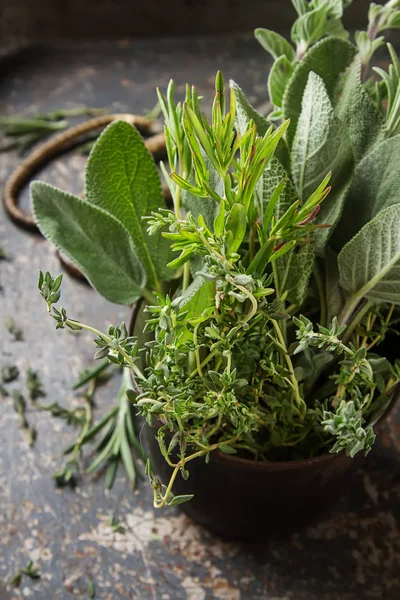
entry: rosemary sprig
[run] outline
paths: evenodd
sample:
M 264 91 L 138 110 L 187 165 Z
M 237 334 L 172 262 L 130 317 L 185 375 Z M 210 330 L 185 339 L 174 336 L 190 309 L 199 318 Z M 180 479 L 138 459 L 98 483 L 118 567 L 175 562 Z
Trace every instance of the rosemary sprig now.
M 22 152 L 26 150 L 44 138 L 67 128 L 69 125 L 67 118 L 81 116 L 94 116 L 105 113 L 106 109 L 100 109 L 85 107 L 76 107 L 78 108 L 60 109 L 46 113 L 40 113 L 31 117 L 10 116 L 4 117 L 0 117 L 0 131 L 5 139 L 5 142 L 0 147 L 0 151 L 7 151 L 15 148 Z

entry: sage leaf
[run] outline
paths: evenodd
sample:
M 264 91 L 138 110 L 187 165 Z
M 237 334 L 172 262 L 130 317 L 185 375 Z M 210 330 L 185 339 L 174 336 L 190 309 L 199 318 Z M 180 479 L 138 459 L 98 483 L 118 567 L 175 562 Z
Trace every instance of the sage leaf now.
M 340 277 L 340 284 L 344 290 L 352 294 L 355 301 L 364 297 L 374 302 L 400 304 L 400 205 L 396 204 L 387 208 L 379 213 L 373 220 L 369 222 L 344 246 L 338 257 L 338 262 Z
M 241 88 L 232 80 L 230 82 L 230 86 L 234 92 L 236 100 L 236 116 L 235 118 L 236 128 L 240 135 L 243 135 L 246 131 L 250 120 L 253 120 L 256 126 L 258 135 L 263 136 L 272 127 L 274 127 L 270 121 L 256 111 L 247 100 Z M 279 141 L 275 151 L 275 155 L 279 160 L 283 166 L 288 167 L 290 161 L 288 148 L 285 139 L 282 137 Z
M 332 191 L 322 204 L 317 222 L 331 225 L 330 229 L 320 229 L 317 233 L 317 253 L 322 254 L 325 246 L 333 227 L 339 220 L 346 195 L 349 188 L 353 165 L 353 158 L 350 140 L 345 127 L 335 115 L 324 83 L 319 76 L 312 71 L 309 75 L 302 102 L 302 108 L 292 148 L 291 158 L 293 179 L 301 199 L 305 200 L 316 188 L 328 173 L 332 172 Z
M 230 82 L 230 86 L 234 93 L 236 101 L 236 127 L 239 133 L 243 136 L 246 131 L 250 120 L 253 120 L 256 126 L 258 135 L 264 136 L 272 124 L 250 104 L 241 88 L 232 79 Z
M 375 217 L 381 210 L 400 202 L 400 180 L 398 172 L 400 161 L 400 134 L 376 145 L 362 160 L 355 168 L 353 185 L 350 190 L 343 214 L 334 236 L 332 243 L 335 248 L 341 248 L 369 221 Z
M 153 159 L 137 130 L 126 122 L 118 121 L 110 124 L 102 133 L 91 151 L 86 168 L 86 184 L 85 195 L 88 202 L 99 207 L 119 220 L 126 230 L 131 234 L 136 253 L 140 258 L 147 275 L 148 287 L 153 288 L 157 287 L 158 279 L 167 279 L 171 277 L 172 271 L 167 268 L 168 256 L 172 257 L 168 241 L 160 236 L 148 236 L 147 231 L 147 223 L 141 218 L 164 206 L 161 191 L 160 179 Z
M 296 363 L 296 369 L 300 367 L 303 371 L 303 386 L 305 390 L 309 391 L 311 390 L 325 368 L 334 361 L 334 356 L 329 352 L 320 349 L 316 352 L 310 348 L 306 348 L 298 357 Z
M 219 211 L 219 205 L 217 201 L 210 197 L 206 198 L 201 198 L 185 190 L 181 190 L 181 198 L 182 204 L 186 210 L 191 213 L 197 220 L 201 214 L 206 224 L 212 231 L 214 222 L 214 221 Z M 203 153 L 203 159 L 209 178 L 208 182 L 210 186 L 220 197 L 224 197 L 224 184 L 222 179 L 206 155 Z M 189 178 L 189 183 L 196 185 L 196 182 L 193 173 Z
M 332 99 L 339 75 L 344 72 L 351 63 L 355 55 L 356 51 L 355 47 L 345 40 L 335 37 L 328 37 L 318 42 L 307 52 L 302 61 L 298 63 L 286 88 L 283 100 L 283 108 L 284 118 L 291 118 L 291 124 L 287 132 L 287 140 L 290 145 L 293 140 L 301 110 L 302 99 L 310 72 L 314 72 L 323 79 L 329 97 Z
M 271 101 L 276 107 L 282 107 L 284 93 L 288 82 L 293 72 L 293 66 L 285 55 L 281 55 L 274 63 L 271 69 L 268 80 L 268 90 Z
M 312 272 L 314 263 L 314 252 L 313 235 L 310 239 L 297 243 L 295 247 L 281 257 L 276 259 L 276 270 L 278 285 L 278 290 L 280 294 L 287 292 L 288 300 L 293 303 L 301 304 L 304 299 L 308 286 L 308 282 Z M 287 175 L 285 170 L 275 157 L 270 162 L 263 176 L 263 199 L 266 204 L 272 196 L 274 191 L 283 179 L 285 182 L 276 204 L 274 212 L 276 220 L 282 217 L 293 203 L 297 200 L 297 195 L 293 185 Z
M 339 82 L 335 91 L 335 111 L 337 116 L 346 126 L 349 133 L 355 159 L 358 163 L 363 156 L 380 138 L 383 139 L 383 117 L 381 113 L 362 84 L 361 79 L 361 62 L 358 55 L 345 73 L 340 77 Z
M 195 319 L 201 316 L 210 306 L 214 306 L 215 288 L 215 282 L 204 278 L 200 275 L 196 275 L 194 279 L 188 287 L 184 294 L 182 295 L 179 307 L 184 310 L 188 311 L 187 318 L 189 320 Z
M 32 210 L 40 231 L 80 269 L 94 288 L 109 301 L 120 304 L 130 304 L 142 297 L 146 282 L 146 274 L 138 257 L 130 235 L 118 220 L 100 208 L 90 204 L 86 201 L 42 182 L 32 182 L 31 187 Z
M 340 18 L 335 19 L 328 19 L 325 30 L 325 34 L 329 36 L 339 37 L 345 40 L 349 40 L 349 33 L 345 28 Z
M 321 38 L 324 34 L 326 29 L 328 12 L 327 4 L 325 2 L 302 15 L 296 20 L 291 30 L 291 38 L 297 45 L 301 47 L 305 45 L 306 48 Z
M 327 248 L 324 259 L 325 288 L 325 292 L 327 308 L 326 323 L 321 323 L 322 325 L 326 325 L 332 322 L 332 319 L 340 314 L 343 304 L 343 295 L 339 283 L 339 273 L 336 253 L 332 249 Z
M 264 49 L 271 54 L 274 59 L 277 59 L 283 55 L 292 63 L 296 57 L 295 51 L 291 44 L 283 37 L 274 31 L 263 28 L 257 28 L 254 33 L 257 40 Z

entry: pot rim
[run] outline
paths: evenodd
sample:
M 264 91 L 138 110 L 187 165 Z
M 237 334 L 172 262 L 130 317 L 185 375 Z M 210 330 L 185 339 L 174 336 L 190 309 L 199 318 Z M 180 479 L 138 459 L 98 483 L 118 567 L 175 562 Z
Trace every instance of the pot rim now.
M 252 469 L 269 471 L 282 470 L 296 470 L 313 465 L 340 459 L 355 460 L 346 455 L 344 451 L 337 453 L 333 453 L 325 452 L 321 455 L 309 458 L 290 461 L 280 461 L 272 462 L 258 461 L 226 454 L 216 450 L 213 454 L 221 462 L 225 461 L 234 465 L 251 467 Z M 400 383 L 394 390 L 391 399 L 387 407 L 374 424 L 374 428 L 384 421 L 391 412 L 400 396 Z M 128 327 L 129 334 L 132 333 L 141 304 L 141 299 L 133 305 Z M 131 377 L 135 388 L 139 389 L 137 382 L 131 370 Z

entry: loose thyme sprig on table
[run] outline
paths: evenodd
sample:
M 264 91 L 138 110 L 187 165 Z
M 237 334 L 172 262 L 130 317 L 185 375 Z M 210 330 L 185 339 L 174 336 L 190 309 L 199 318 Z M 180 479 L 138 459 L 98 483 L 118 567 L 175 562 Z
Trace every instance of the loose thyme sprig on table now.
M 76 441 L 63 451 L 69 457 L 64 466 L 54 474 L 54 478 L 58 485 L 70 485 L 75 483 L 82 450 L 85 445 L 95 442 L 95 456 L 86 470 L 88 474 L 100 468 L 106 468 L 105 485 L 108 490 L 112 487 L 121 462 L 133 487 L 140 473 L 135 456 L 143 459 L 143 450 L 137 438 L 133 423 L 133 408 L 128 396 L 131 391 L 130 369 L 140 378 L 145 377 L 136 365 L 138 354 L 136 337 L 128 336 L 125 323 L 116 327 L 110 326 L 107 335 L 93 328 L 68 318 L 64 308 L 57 309 L 52 305 L 59 301 L 62 275 L 54 279 L 47 271 L 44 275 L 40 271 L 38 282 L 39 290 L 47 305 L 48 311 L 55 320 L 57 329 L 67 327 L 73 330 L 86 329 L 97 336 L 94 340 L 98 349 L 95 354 L 95 360 L 107 357 L 108 361 L 102 363 L 93 370 L 83 373 L 79 380 L 72 388 L 76 390 L 89 383 L 88 391 L 84 396 L 86 409 L 68 410 L 55 403 L 48 405 L 39 405 L 38 408 L 49 411 L 53 416 L 66 419 L 69 424 L 81 426 L 80 434 Z M 114 405 L 101 419 L 93 424 L 92 405 L 97 379 L 103 375 L 105 370 L 110 363 L 124 367 L 122 381 Z

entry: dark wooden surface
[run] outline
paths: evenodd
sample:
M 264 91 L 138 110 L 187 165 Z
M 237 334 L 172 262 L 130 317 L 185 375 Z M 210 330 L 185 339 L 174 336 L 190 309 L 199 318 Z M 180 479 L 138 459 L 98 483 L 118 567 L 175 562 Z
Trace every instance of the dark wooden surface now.
M 33 40 L 92 37 L 108 37 L 106 38 L 170 35 L 200 33 L 246 31 L 256 27 L 266 27 L 283 31 L 291 26 L 296 14 L 290 0 L 247 0 L 245 3 L 239 0 L 63 0 L 0 0 L 0 35 L 2 39 L 18 36 Z M 368 0 L 353 0 L 353 4 L 346 12 L 346 22 L 349 27 L 357 28 L 366 27 Z
M 133 494 L 121 472 L 111 493 L 105 493 L 102 479 L 82 477 L 76 491 L 55 489 L 51 475 L 62 462 L 61 451 L 73 438 L 73 430 L 62 423 L 31 408 L 27 417 L 38 429 L 37 443 L 31 450 L 20 428 L 10 399 L 1 399 L 0 428 L 0 600 L 28 597 L 38 600 L 85 598 L 88 579 L 95 581 L 97 599 L 118 600 L 128 598 L 144 600 L 309 600 L 396 599 L 400 597 L 399 567 L 400 555 L 399 516 L 400 479 L 399 446 L 399 410 L 393 416 L 367 460 L 355 473 L 350 491 L 324 520 L 284 541 L 269 540 L 266 533 L 265 544 L 251 547 L 220 541 L 172 509 L 155 513 L 151 505 L 151 492 L 147 483 L 142 481 Z M 268 59 L 250 36 L 235 36 L 166 40 L 154 42 L 83 44 L 31 49 L 3 63 L 0 81 L 1 112 L 26 114 L 78 103 L 141 112 L 155 105 L 155 85 L 165 86 L 172 75 L 181 94 L 185 81 L 198 85 L 200 93 L 210 97 L 216 67 L 237 80 L 257 105 L 265 101 Z M 9 262 L 0 262 L 1 291 L 0 298 L 0 363 L 17 363 L 22 375 L 10 388 L 24 389 L 26 367 L 40 371 L 49 402 L 54 400 L 67 405 L 80 400 L 70 389 L 81 367 L 90 365 L 94 347 L 89 337 L 56 330 L 36 289 L 37 268 L 61 271 L 53 249 L 41 237 L 19 230 L 0 213 L 0 245 L 13 255 Z M 128 309 L 108 304 L 85 285 L 66 276 L 63 303 L 72 315 L 101 328 L 128 316 Z M 82 191 L 84 158 L 75 153 L 60 158 L 38 174 L 40 178 L 76 193 Z M 19 590 L 8 588 L 9 579 L 31 559 L 37 563 L 42 577 L 38 582 L 25 577 Z M 96 418 L 112 402 L 118 382 L 113 379 L 97 396 Z M 24 341 L 14 342 L 4 327 L 4 317 L 13 316 L 24 331 Z M 18 157 L 12 153 L 0 155 L 0 183 L 17 163 Z M 114 534 L 106 524 L 113 511 L 126 527 L 126 534 Z

